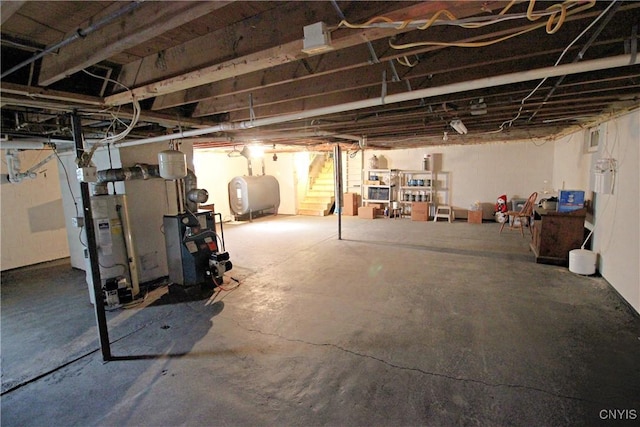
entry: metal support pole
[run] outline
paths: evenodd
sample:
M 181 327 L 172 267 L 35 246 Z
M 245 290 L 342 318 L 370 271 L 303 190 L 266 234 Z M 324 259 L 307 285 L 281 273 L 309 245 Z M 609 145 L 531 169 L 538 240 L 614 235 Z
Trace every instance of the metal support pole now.
M 85 227 L 87 240 L 87 248 L 89 256 L 93 286 L 94 302 L 95 313 L 99 337 L 99 341 L 104 362 L 108 361 L 112 358 L 108 333 L 108 329 L 103 299 L 98 257 L 97 244 L 92 213 L 89 189 L 89 184 L 81 181 L 80 185 Z M 71 117 L 72 119 L 72 128 L 76 151 L 77 158 L 80 159 L 84 151 L 81 128 L 81 121 L 79 116 L 74 112 Z
M 338 214 L 338 239 L 341 240 L 342 238 L 342 221 L 343 199 L 342 169 L 341 148 L 339 144 L 336 144 L 334 148 L 334 169 L 335 185 L 334 189 L 335 193 L 335 210 Z

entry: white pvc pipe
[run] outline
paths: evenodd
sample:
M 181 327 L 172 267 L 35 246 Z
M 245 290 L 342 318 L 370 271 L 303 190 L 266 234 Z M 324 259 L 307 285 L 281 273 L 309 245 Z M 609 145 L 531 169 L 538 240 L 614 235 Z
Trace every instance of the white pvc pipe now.
M 44 138 L 34 137 L 32 138 L 18 139 L 12 140 L 4 139 L 0 140 L 0 149 L 14 149 L 25 150 L 32 149 L 36 150 L 39 149 L 52 148 L 52 145 L 61 146 L 59 145 L 73 146 L 75 142 L 68 140 Z
M 24 141 L 16 140 L 18 141 L 4 141 L 0 142 L 0 149 L 7 149 L 5 150 L 14 149 L 42 149 L 47 148 L 47 145 L 43 142 L 36 141 L 32 140 L 28 140 Z
M 640 63 L 640 56 L 624 55 L 549 67 L 466 81 L 442 86 L 411 91 L 384 97 L 352 102 L 273 117 L 238 122 L 222 123 L 212 127 L 197 129 L 166 135 L 138 140 L 115 143 L 119 147 L 124 147 L 191 137 L 220 132 L 248 129 L 282 123 L 314 117 L 402 102 L 461 92 L 505 85 L 546 78 L 634 65 Z
M 326 137 L 331 137 L 341 139 L 356 141 L 360 141 L 362 137 L 346 134 L 338 134 L 326 131 L 314 131 L 312 132 L 284 132 L 279 134 L 275 133 L 271 133 L 257 136 L 234 136 L 230 139 L 224 136 L 221 136 L 214 139 L 209 138 L 195 139 L 191 141 L 195 143 L 199 141 L 204 142 L 215 142 L 220 141 L 236 143 L 261 143 L 259 142 L 288 138 L 303 138 Z

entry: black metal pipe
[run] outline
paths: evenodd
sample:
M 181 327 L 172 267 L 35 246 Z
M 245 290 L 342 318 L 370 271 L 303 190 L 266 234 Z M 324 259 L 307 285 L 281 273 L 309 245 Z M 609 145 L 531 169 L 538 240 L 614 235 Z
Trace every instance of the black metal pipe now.
M 339 144 L 336 144 L 334 148 L 334 164 L 335 190 L 335 210 L 338 214 L 338 239 L 342 241 L 342 221 L 343 199 L 342 192 L 343 194 L 342 175 L 342 167 L 341 148 Z
M 99 341 L 104 362 L 111 360 L 111 353 L 106 316 L 102 292 L 102 288 L 98 257 L 97 243 L 92 215 L 89 187 L 88 182 L 81 182 L 80 185 L 87 241 L 87 247 L 89 256 L 93 286 L 94 304 L 96 320 L 99 336 Z M 71 116 L 72 122 L 72 130 L 75 143 L 77 159 L 81 159 L 84 153 L 84 149 L 82 140 L 81 123 L 80 118 L 75 111 Z

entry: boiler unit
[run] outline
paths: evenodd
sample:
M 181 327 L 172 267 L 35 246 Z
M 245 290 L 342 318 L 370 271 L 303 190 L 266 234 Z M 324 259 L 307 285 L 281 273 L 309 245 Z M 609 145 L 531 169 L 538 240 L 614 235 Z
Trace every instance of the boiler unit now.
M 222 284 L 224 273 L 232 269 L 232 264 L 229 260 L 229 254 L 225 251 L 223 238 L 217 235 L 214 219 L 214 213 L 210 211 L 204 211 L 195 213 L 190 212 L 169 216 L 164 216 L 163 221 L 170 282 L 187 288 L 197 285 L 212 289 Z
M 261 175 L 259 176 L 241 176 L 233 178 L 228 184 L 230 209 L 235 214 L 236 218 L 247 217 L 250 219 L 267 211 L 277 214 L 280 201 L 279 183 L 275 177 L 268 175 Z
M 98 260 L 104 302 L 107 308 L 117 308 L 123 303 L 130 302 L 139 292 L 139 288 L 135 266 L 125 195 L 105 195 L 92 196 L 90 200 L 97 246 Z M 86 279 L 89 289 L 91 303 L 95 304 L 91 266 L 87 250 L 85 248 Z M 86 234 L 83 239 L 86 243 Z

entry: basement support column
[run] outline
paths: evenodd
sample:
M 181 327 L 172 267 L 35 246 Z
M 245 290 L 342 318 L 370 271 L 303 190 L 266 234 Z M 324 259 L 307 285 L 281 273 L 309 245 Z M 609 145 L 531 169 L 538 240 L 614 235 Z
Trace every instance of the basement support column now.
M 108 333 L 108 329 L 103 299 L 98 257 L 97 244 L 93 219 L 92 214 L 89 186 L 88 182 L 80 182 L 81 196 L 87 242 L 87 248 L 89 256 L 93 286 L 94 303 L 95 313 L 99 337 L 99 341 L 103 359 L 105 362 L 111 360 L 112 358 Z M 75 111 L 71 116 L 72 120 L 72 128 L 76 151 L 77 159 L 81 158 L 84 152 L 80 118 Z
M 340 143 L 336 143 L 333 154 L 334 158 L 334 174 L 335 184 L 334 188 L 335 196 L 335 211 L 338 215 L 338 239 L 342 241 L 341 231 L 342 233 L 342 212 L 343 200 L 342 167 L 341 148 L 339 144 Z

